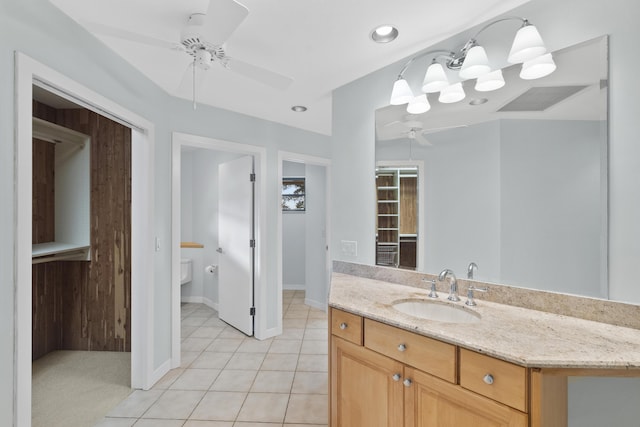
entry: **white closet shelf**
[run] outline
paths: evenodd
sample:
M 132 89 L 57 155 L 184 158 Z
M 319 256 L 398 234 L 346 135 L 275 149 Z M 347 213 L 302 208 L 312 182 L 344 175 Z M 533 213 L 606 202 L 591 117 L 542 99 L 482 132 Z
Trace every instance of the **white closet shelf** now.
M 60 242 L 55 242 L 55 241 L 32 245 L 32 263 L 39 263 L 60 260 L 88 260 L 90 245 L 84 245 Z

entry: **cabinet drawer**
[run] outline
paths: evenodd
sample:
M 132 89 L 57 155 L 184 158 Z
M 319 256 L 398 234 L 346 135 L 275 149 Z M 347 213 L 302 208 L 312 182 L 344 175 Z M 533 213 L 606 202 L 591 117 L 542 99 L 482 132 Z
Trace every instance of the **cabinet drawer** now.
M 362 335 L 363 327 L 363 318 L 360 316 L 336 309 L 332 308 L 331 311 L 331 334 L 338 336 L 357 345 L 362 345 L 363 343 Z
M 423 371 L 453 383 L 456 379 L 456 347 L 450 344 L 445 343 L 391 326 L 367 319 L 365 319 L 364 345 L 368 348 Z
M 460 386 L 505 404 L 526 413 L 526 379 L 527 373 L 526 368 L 517 365 L 464 349 L 460 349 Z

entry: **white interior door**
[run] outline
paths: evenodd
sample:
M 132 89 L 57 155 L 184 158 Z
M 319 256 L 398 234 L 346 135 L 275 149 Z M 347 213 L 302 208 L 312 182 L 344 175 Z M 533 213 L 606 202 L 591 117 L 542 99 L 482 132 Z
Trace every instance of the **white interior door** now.
M 218 215 L 219 257 L 219 318 L 247 335 L 253 335 L 254 279 L 254 211 L 254 184 L 250 178 L 253 174 L 253 158 L 249 155 L 219 165 Z

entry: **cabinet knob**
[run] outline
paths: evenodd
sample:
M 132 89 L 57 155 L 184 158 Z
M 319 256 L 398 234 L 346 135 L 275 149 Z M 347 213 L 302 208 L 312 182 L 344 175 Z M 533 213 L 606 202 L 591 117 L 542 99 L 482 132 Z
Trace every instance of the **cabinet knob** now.
M 405 344 L 399 344 L 397 348 L 399 352 L 404 352 L 406 349 L 407 348 Z
M 393 375 L 392 378 L 395 381 L 399 381 L 401 379 L 401 375 L 398 373 L 397 373 Z
M 486 374 L 483 378 L 483 380 L 486 384 L 491 385 L 494 383 L 494 379 L 493 375 L 489 374 Z
M 348 326 L 347 323 L 343 322 L 342 322 L 339 327 L 340 327 L 341 330 L 345 330 Z
M 404 386 L 409 387 L 411 386 L 412 382 L 412 380 L 407 378 L 403 382 Z

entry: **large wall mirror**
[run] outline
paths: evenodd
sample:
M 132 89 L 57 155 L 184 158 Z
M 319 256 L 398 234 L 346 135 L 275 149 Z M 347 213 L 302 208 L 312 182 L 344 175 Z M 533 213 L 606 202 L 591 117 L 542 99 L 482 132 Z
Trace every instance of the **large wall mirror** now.
M 417 270 L 435 274 L 448 267 L 463 278 L 471 261 L 478 265 L 476 280 L 604 298 L 608 298 L 607 273 L 607 145 L 608 39 L 603 37 L 552 53 L 558 67 L 553 74 L 538 80 L 519 79 L 519 65 L 503 69 L 506 86 L 493 92 L 475 92 L 472 80 L 464 83 L 466 99 L 454 104 L 441 104 L 430 94 L 431 111 L 418 115 L 407 114 L 405 105 L 385 107 L 376 111 L 376 160 L 380 167 L 396 164 L 419 163 L 424 168 L 416 192 L 420 207 L 416 246 Z

